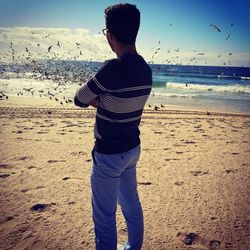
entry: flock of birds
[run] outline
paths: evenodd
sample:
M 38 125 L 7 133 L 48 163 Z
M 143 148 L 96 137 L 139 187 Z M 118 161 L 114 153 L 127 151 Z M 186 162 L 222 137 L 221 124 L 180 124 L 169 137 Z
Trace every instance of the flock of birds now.
M 182 65 L 182 62 L 176 62 L 175 60 L 180 58 L 180 56 L 176 55 L 170 59 L 166 59 L 161 63 L 164 64 L 174 64 L 178 65 L 178 64 Z M 150 61 L 147 63 L 154 64 L 154 59 L 157 54 L 159 54 L 159 53 L 161 49 L 160 47 L 157 47 L 154 51 Z M 218 32 L 222 32 L 221 27 L 220 29 L 217 25 L 211 24 L 208 25 Z M 196 59 L 197 59 L 196 57 L 192 57 L 189 61 L 191 62 L 186 65 L 188 65 L 192 64 L 193 65 L 198 63 Z M 205 56 L 205 53 L 203 52 L 198 52 L 197 50 L 193 50 L 194 53 L 196 53 L 196 56 Z M 229 58 L 228 62 L 224 62 L 223 64 L 224 66 L 229 65 L 231 65 L 231 61 Z M 225 40 L 229 40 L 231 37 L 232 33 L 231 32 L 226 36 Z M 175 52 L 180 52 L 180 48 L 178 48 L 173 51 Z M 218 54 L 217 56 L 219 59 L 222 55 L 223 54 Z M 228 56 L 232 56 L 232 53 L 230 52 L 229 51 Z M 172 52 L 169 50 L 167 50 L 167 53 L 169 54 Z M 231 28 L 234 26 L 233 22 L 230 26 Z M 162 41 L 158 41 L 158 46 L 161 42 Z M 170 24 L 170 27 L 172 27 L 172 24 Z M 207 62 L 204 63 L 207 64 Z
M 93 63 L 87 63 L 83 64 L 79 63 L 75 63 L 75 65 L 66 61 L 61 64 L 51 61 L 46 61 L 42 63 L 34 62 L 33 61 L 33 65 L 26 65 L 16 66 L 12 72 L 15 73 L 17 78 L 33 79 L 37 81 L 51 80 L 56 84 L 48 88 L 44 88 L 24 87 L 15 94 L 18 96 L 40 96 L 40 98 L 46 98 L 57 102 L 62 105 L 73 104 L 72 94 L 66 94 L 68 88 L 72 84 L 78 85 L 80 86 L 85 83 L 90 76 L 94 74 L 98 69 L 100 65 L 93 65 Z M 9 71 L 9 66 L 6 65 L 6 68 L 0 68 L 0 77 L 3 78 L 8 79 L 8 75 L 4 74 Z M 156 111 L 161 108 L 165 108 L 163 104 L 157 105 L 148 104 L 148 107 Z M 0 90 L 0 100 L 8 99 L 8 93 Z M 5 87 L 7 87 L 9 83 L 4 83 Z M 27 75 L 27 72 L 32 72 L 32 73 Z M 11 93 L 13 90 L 11 88 Z
M 11 56 L 12 62 L 19 61 L 24 59 L 29 60 L 37 60 L 34 58 L 40 58 L 56 60 L 85 60 L 87 54 L 91 56 L 92 54 L 92 58 L 97 58 L 100 60 L 104 60 L 107 59 L 107 55 L 102 58 L 98 58 L 100 56 L 97 49 L 94 44 L 93 47 L 88 49 L 87 52 L 86 48 L 83 54 L 83 49 L 80 42 L 75 42 L 76 47 L 66 51 L 64 45 L 63 47 L 61 41 L 57 41 L 53 44 L 50 44 L 46 49 L 46 53 L 41 47 L 41 43 L 36 43 L 32 41 L 27 44 L 25 48 L 25 53 L 17 55 L 17 51 L 14 48 L 13 42 L 10 43 L 11 55 L 7 52 L 3 53 L 1 58 L 0 56 L 0 61 L 4 61 Z M 168 58 L 162 61 L 162 64 L 182 64 L 182 62 L 178 62 L 181 56 L 175 54 L 172 58 Z M 155 49 L 151 49 L 153 50 L 152 55 L 150 59 L 149 64 L 154 64 L 154 60 L 156 56 L 162 52 L 160 45 L 162 41 L 158 41 L 158 47 Z M 196 56 L 200 57 L 205 56 L 205 52 L 200 52 L 193 50 L 195 56 L 189 59 L 190 63 L 187 65 L 193 64 L 197 64 L 197 60 Z M 218 32 L 222 32 L 222 29 L 217 25 L 213 24 L 209 24 L 209 26 Z M 41 38 L 47 42 L 51 41 L 52 34 L 48 34 L 44 36 Z M 28 46 L 36 46 L 42 49 L 38 52 L 34 49 L 32 53 L 32 48 Z M 227 40 L 231 39 L 232 34 L 231 32 L 224 38 Z M 66 40 L 62 42 L 67 44 L 71 46 L 73 44 Z M 180 52 L 180 48 L 172 50 L 176 53 Z M 230 65 L 232 61 L 228 60 L 228 63 L 224 62 L 224 65 Z M 31 31 L 32 35 L 39 35 L 35 31 Z M 230 28 L 234 27 L 234 23 L 230 24 Z M 166 51 L 169 55 L 172 51 L 168 50 Z M 173 25 L 170 23 L 169 25 L 172 29 Z M 218 58 L 222 56 L 222 54 L 218 54 Z M 36 38 L 31 36 L 31 40 Z M 233 53 L 228 53 L 229 57 Z M 62 49 L 59 52 L 58 49 Z M 77 49 L 77 51 L 74 50 Z M 207 64 L 207 62 L 204 63 Z
M 82 51 L 80 47 L 81 44 L 77 42 L 75 43 L 77 48 L 79 51 L 75 54 L 73 49 L 71 49 L 66 53 L 57 53 L 51 49 L 55 47 L 62 48 L 59 41 L 57 41 L 56 45 L 51 45 L 47 47 L 46 52 L 42 51 L 37 53 L 35 50 L 32 53 L 32 49 L 29 48 L 29 46 L 33 46 L 35 45 L 30 42 L 29 42 L 27 47 L 25 47 L 25 52 L 22 54 L 17 55 L 17 51 L 14 49 L 14 45 L 13 42 L 10 43 L 11 55 L 12 62 L 19 61 L 24 59 L 28 60 L 27 61 L 32 59 L 33 60 L 38 57 L 40 57 L 44 59 L 61 60 L 81 60 L 83 55 Z M 0 60 L 6 60 L 10 55 L 6 52 L 0 58 Z M 97 52 L 90 48 L 89 49 L 88 53 L 97 54 Z M 36 43 L 36 46 L 40 48 L 41 43 Z M 65 42 L 69 43 L 68 41 Z M 46 36 L 47 37 L 50 35 Z
M 39 96 L 42 98 L 47 98 L 51 100 L 55 100 L 62 105 L 68 104 L 73 102 L 72 95 L 69 91 L 69 89 L 73 84 L 76 91 L 78 85 L 79 87 L 86 82 L 90 77 L 92 75 L 97 71 L 100 66 L 98 63 L 94 63 L 74 61 L 56 61 L 52 60 L 38 61 L 33 60 L 31 64 L 23 64 L 9 65 L 7 64 L 0 68 L 0 78 L 5 79 L 9 79 L 8 72 L 12 72 L 11 78 L 21 78 L 30 79 L 34 80 L 31 87 L 22 87 L 18 86 L 14 89 L 9 86 L 7 82 L 3 84 L 2 88 L 3 87 L 9 91 L 11 95 L 15 94 L 18 96 Z M 8 99 L 8 94 L 6 91 L 0 90 L 0 99 Z M 50 81 L 52 82 L 46 85 L 50 87 L 39 86 L 39 81 Z
M 14 70 L 18 77 L 22 77 L 23 74 L 25 78 L 27 78 L 26 72 L 33 72 L 28 77 L 38 80 L 51 80 L 57 83 L 57 86 L 51 88 L 46 90 L 40 89 L 39 90 L 32 88 L 24 88 L 17 93 L 17 95 L 38 95 L 41 97 L 45 97 L 58 102 L 62 105 L 73 102 L 73 100 L 63 95 L 63 94 L 71 82 L 76 83 L 81 86 L 92 75 L 97 71 L 101 64 L 94 64 L 93 60 L 89 60 L 84 63 L 79 60 L 83 54 L 81 44 L 80 42 L 75 42 L 75 47 L 77 50 L 77 54 L 73 55 L 74 48 L 69 51 L 67 59 L 61 60 L 67 55 L 63 54 L 60 58 L 58 53 L 53 52 L 53 48 L 62 49 L 62 43 L 58 41 L 54 44 L 50 44 L 45 51 L 39 55 L 43 56 L 44 60 L 38 61 L 34 58 L 35 54 L 29 46 L 25 47 L 25 52 L 21 55 L 26 59 L 26 63 L 18 66 L 18 62 Z M 16 55 L 16 52 L 13 41 L 10 45 L 12 60 L 14 63 L 23 58 Z M 161 49 L 160 45 L 162 41 L 158 41 L 156 50 L 152 53 L 151 61 L 147 62 L 153 64 L 156 55 L 160 53 Z M 0 70 L 0 77 L 3 78 L 6 71 L 12 71 L 9 69 L 2 67 Z M 4 91 L 0 91 L 0 99 L 8 99 L 8 95 Z M 209 25 L 218 32 L 222 31 L 217 25 L 211 24 Z M 174 60 L 167 59 L 162 63 L 170 64 L 174 64 Z M 193 51 L 198 56 L 203 56 L 206 54 L 195 50 Z M 154 105 L 154 111 L 164 107 L 164 105 L 158 106 Z M 192 57 L 189 61 L 195 64 L 196 57 Z M 230 39 L 232 33 L 228 33 L 226 40 Z M 48 34 L 41 39 L 46 39 L 52 34 Z M 180 48 L 178 48 L 173 51 L 179 54 Z M 41 46 L 41 43 L 36 43 L 37 48 Z M 0 61 L 8 56 L 7 52 Z M 97 50 L 92 53 L 97 54 Z M 231 56 L 232 52 L 227 55 Z M 172 23 L 168 26 L 172 27 Z M 233 27 L 233 23 L 229 26 Z M 169 49 L 166 53 L 170 53 Z M 218 57 L 222 56 L 218 53 Z M 179 56 L 174 57 L 179 59 Z M 10 64 L 8 67 L 13 67 Z M 35 32 L 31 33 L 35 35 Z M 28 45 L 32 45 L 30 42 Z M 149 107 L 153 107 L 150 104 Z M 158 70 L 160 70 L 159 66 Z

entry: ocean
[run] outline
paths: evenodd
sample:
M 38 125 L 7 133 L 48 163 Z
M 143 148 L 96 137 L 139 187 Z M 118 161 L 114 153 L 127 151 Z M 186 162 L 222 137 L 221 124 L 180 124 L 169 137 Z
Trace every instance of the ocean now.
M 195 109 L 220 110 L 220 111 L 237 112 L 250 113 L 250 68 L 244 67 L 227 67 L 205 66 L 194 66 L 172 65 L 152 65 L 153 77 L 153 88 L 151 97 L 151 101 L 158 104 L 162 103 L 168 105 L 174 105 L 184 107 L 191 107 Z
M 161 104 L 166 107 L 177 106 L 184 109 L 190 108 L 194 109 L 212 111 L 221 111 L 243 113 L 250 113 L 250 68 L 244 67 L 235 67 L 195 66 L 173 65 L 164 65 L 154 64 L 150 66 L 153 73 L 153 88 L 148 103 L 152 105 L 156 105 L 160 107 Z M 0 63 L 0 96 L 2 100 L 6 95 L 10 96 L 39 96 L 42 98 L 58 99 L 64 101 L 68 99 L 72 99 L 77 88 L 84 83 L 101 67 L 102 63 L 98 62 L 93 62 L 54 60 L 42 60 L 29 63 Z

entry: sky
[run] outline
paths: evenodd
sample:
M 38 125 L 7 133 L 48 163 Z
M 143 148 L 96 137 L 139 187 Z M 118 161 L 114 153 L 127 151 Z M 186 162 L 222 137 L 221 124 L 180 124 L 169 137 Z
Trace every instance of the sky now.
M 249 13 L 250 5 L 250 0 L 140 0 L 128 1 L 128 3 L 136 4 L 141 13 L 141 25 L 137 40 L 137 50 L 148 62 L 172 64 L 223 65 L 240 66 L 250 66 L 250 17 Z M 113 4 L 119 3 L 119 1 L 101 0 L 0 0 L 0 57 L 2 61 L 10 57 L 11 52 L 14 48 L 16 57 L 38 58 L 54 56 L 60 59 L 93 60 L 98 60 L 102 61 L 116 56 L 109 47 L 101 31 L 105 26 L 104 9 Z M 50 54 L 46 53 L 47 48 L 52 45 Z M 216 30 L 211 24 L 216 25 L 221 31 Z M 77 47 L 76 42 L 81 43 Z M 12 41 L 12 48 L 9 47 Z

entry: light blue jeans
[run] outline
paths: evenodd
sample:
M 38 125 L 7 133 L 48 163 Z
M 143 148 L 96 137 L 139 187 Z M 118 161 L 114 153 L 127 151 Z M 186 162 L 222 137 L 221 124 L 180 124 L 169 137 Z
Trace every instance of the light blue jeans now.
M 126 221 L 128 235 L 128 239 L 124 249 L 127 250 L 140 250 L 142 246 L 144 229 L 142 208 L 139 199 L 137 190 L 136 167 L 137 162 L 140 156 L 140 146 L 126 152 L 118 154 L 103 154 L 93 151 L 92 155 L 93 159 L 93 164 L 91 178 L 93 218 L 95 235 L 96 249 L 99 250 L 117 250 L 116 210 L 117 208 L 117 203 L 119 203 Z

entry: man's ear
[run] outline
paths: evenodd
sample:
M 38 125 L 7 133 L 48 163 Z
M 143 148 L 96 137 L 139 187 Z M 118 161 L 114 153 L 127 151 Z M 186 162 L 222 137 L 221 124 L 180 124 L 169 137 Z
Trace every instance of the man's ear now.
M 114 35 L 112 33 L 108 32 L 107 34 L 109 39 L 112 40 L 114 40 Z

